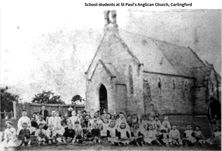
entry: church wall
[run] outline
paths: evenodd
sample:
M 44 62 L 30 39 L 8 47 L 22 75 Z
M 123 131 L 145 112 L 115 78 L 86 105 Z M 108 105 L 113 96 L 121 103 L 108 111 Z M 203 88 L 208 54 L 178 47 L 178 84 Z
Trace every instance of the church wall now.
M 193 107 L 194 101 L 192 95 L 192 91 L 191 89 L 194 83 L 194 80 L 189 78 L 184 77 L 174 76 L 162 74 L 157 74 L 144 72 L 144 80 L 147 80 L 150 86 L 152 102 L 157 109 L 160 113 L 161 114 L 172 113 L 176 114 L 177 113 L 188 114 L 192 114 L 193 112 Z M 159 82 L 160 80 L 161 85 L 160 87 Z
M 113 112 L 114 106 L 115 106 L 114 97 L 114 83 L 115 79 L 112 79 L 111 81 L 111 77 L 110 77 L 102 66 L 103 65 L 99 64 L 96 69 L 92 78 L 90 82 L 88 79 L 86 89 L 87 87 L 86 94 L 87 101 L 86 105 L 86 109 L 93 113 L 98 110 L 99 110 L 99 89 L 102 83 L 105 86 L 107 91 L 108 107 L 109 112 Z

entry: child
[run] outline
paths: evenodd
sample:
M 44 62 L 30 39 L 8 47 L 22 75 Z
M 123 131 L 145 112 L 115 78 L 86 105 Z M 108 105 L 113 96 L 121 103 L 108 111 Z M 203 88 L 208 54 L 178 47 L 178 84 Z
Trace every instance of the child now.
M 168 133 L 170 131 L 171 127 L 171 125 L 168 119 L 168 116 L 165 116 L 161 126 L 163 127 L 160 129 L 165 129 Z
M 165 130 L 167 129 L 161 129 L 160 132 L 158 139 L 158 140 L 160 143 L 161 144 L 167 146 L 168 146 L 170 142 L 169 135 L 169 133 Z
M 104 141 L 107 139 L 107 131 L 109 123 L 108 119 L 104 118 L 101 125 L 100 130 L 101 139 Z
M 159 121 L 159 116 L 155 116 L 154 118 L 155 124 L 155 128 L 156 126 L 157 130 L 160 130 L 161 126 L 162 126 L 160 120 Z
M 79 117 L 77 116 L 75 111 L 72 111 L 71 113 L 71 117 L 68 118 L 68 122 L 71 122 L 74 127 L 76 121 L 80 121 Z
M 220 146 L 221 144 L 221 132 L 220 127 L 216 127 L 214 131 L 213 136 L 206 140 L 206 142 L 210 145 L 216 145 Z
M 43 116 L 41 115 L 40 114 L 38 121 L 37 119 L 37 123 L 38 125 L 43 124 L 44 129 L 46 130 L 47 128 L 46 121 L 45 121 Z
M 81 143 L 83 142 L 83 131 L 81 126 L 78 120 L 75 122 L 74 129 L 75 133 L 75 137 L 73 141 L 74 144 L 74 142 Z
M 100 125 L 97 120 L 98 119 L 94 119 L 93 123 L 92 124 L 92 130 L 91 131 L 94 143 L 100 143 Z
M 28 146 L 26 145 L 30 146 L 31 142 L 31 135 L 30 137 L 31 134 L 29 129 L 28 128 L 28 124 L 27 123 L 23 123 L 23 128 L 19 131 L 18 138 L 21 142 L 21 144 L 19 145 Z
M 192 126 L 190 125 L 188 125 L 186 130 L 184 132 L 185 138 L 183 140 L 185 145 L 189 145 L 193 146 L 196 142 L 196 140 L 194 136 L 194 131 L 192 130 Z
M 46 144 L 47 140 L 48 141 L 47 137 L 46 132 L 44 129 L 44 124 L 40 124 L 39 127 L 40 128 L 36 130 L 35 136 L 37 137 L 38 143 L 39 145 L 43 145 Z
M 55 133 L 53 129 L 53 125 L 48 125 L 48 127 L 46 131 L 45 130 L 46 134 L 46 135 L 48 139 L 48 143 L 50 144 L 54 144 L 56 142 L 55 137 Z
M 177 146 L 182 145 L 182 140 L 181 139 L 179 130 L 177 129 L 175 125 L 173 125 L 172 128 L 169 133 L 169 141 L 171 145 L 176 145 Z
M 118 132 L 116 128 L 116 124 L 115 120 L 111 120 L 108 126 L 107 131 L 108 142 L 110 142 L 113 146 L 117 141 L 117 137 L 118 133 L 117 135 Z
M 202 131 L 201 131 L 199 126 L 196 126 L 194 132 L 194 136 L 197 141 L 197 142 L 199 145 L 203 145 L 205 142 L 204 137 Z
M 70 121 L 67 125 L 67 127 L 65 129 L 64 135 L 63 135 L 65 138 L 66 142 L 71 143 L 69 142 L 73 142 L 75 135 L 75 129 L 74 131 L 73 126 L 71 122 Z
M 117 130 L 118 132 L 119 144 L 121 145 L 125 145 L 129 144 L 131 136 L 130 134 L 131 134 L 129 127 L 128 128 L 126 122 L 122 121 Z
M 6 121 L 6 128 L 4 132 L 4 136 L 3 140 L 4 138 L 2 145 L 3 143 L 2 147 L 3 146 L 2 148 L 9 149 L 13 149 L 11 150 L 16 149 L 14 148 L 18 146 L 17 144 L 16 131 L 14 127 L 12 126 L 12 122 L 10 121 Z
M 22 116 L 23 117 L 19 118 L 17 125 L 18 129 L 18 134 L 21 129 L 22 129 L 22 125 L 23 123 L 27 123 L 28 125 L 28 130 L 31 126 L 31 121 L 29 117 L 28 118 L 26 110 L 23 110 L 22 112 Z
M 154 126 L 150 125 L 147 127 L 149 128 L 145 135 L 144 139 L 145 143 L 147 143 L 149 145 L 156 144 L 160 144 L 159 141 L 158 142 L 156 135 L 157 137 L 157 131 L 152 127 Z
M 138 146 L 143 146 L 144 144 L 144 138 L 143 140 L 144 136 L 142 133 L 142 131 L 140 127 L 142 126 L 139 126 L 139 123 L 136 124 L 133 124 L 133 127 L 131 127 L 131 134 L 132 142 L 131 140 L 130 144 Z

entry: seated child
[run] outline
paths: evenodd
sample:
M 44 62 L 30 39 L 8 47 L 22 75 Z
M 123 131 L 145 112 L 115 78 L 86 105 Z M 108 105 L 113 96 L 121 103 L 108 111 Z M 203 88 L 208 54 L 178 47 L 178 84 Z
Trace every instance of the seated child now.
M 78 143 L 82 143 L 83 141 L 83 131 L 81 126 L 79 122 L 80 121 L 76 121 L 74 126 L 75 136 L 73 140 L 73 144 L 74 142 Z
M 70 121 L 67 125 L 67 128 L 66 126 L 65 131 L 63 135 L 65 138 L 66 142 L 71 143 L 69 142 L 73 142 L 75 135 L 75 129 L 74 131 L 73 126 L 71 122 Z
M 182 140 L 181 139 L 179 130 L 177 129 L 175 125 L 173 125 L 172 128 L 169 133 L 169 141 L 171 145 L 176 145 L 177 146 L 182 145 Z
M 115 120 L 111 120 L 108 126 L 107 131 L 108 142 L 110 142 L 113 146 L 117 141 L 117 137 L 118 133 L 117 135 L 118 132 L 116 127 L 116 123 Z
M 56 138 L 55 133 L 53 129 L 53 125 L 48 125 L 48 127 L 46 131 L 45 130 L 46 134 L 46 135 L 48 139 L 48 143 L 51 144 L 56 143 L 56 139 L 54 138 Z
M 98 123 L 97 119 L 94 119 L 93 124 L 92 122 L 92 127 L 91 134 L 92 132 L 93 141 L 96 143 L 100 143 L 100 129 L 101 125 Z
M 157 131 L 152 127 L 154 126 L 150 125 L 148 126 L 148 130 L 145 135 L 144 138 L 145 143 L 149 144 L 147 145 L 156 144 L 160 144 L 158 140 L 157 139 Z
M 16 133 L 16 129 L 12 126 L 12 122 L 10 121 L 6 121 L 6 128 L 4 132 L 4 135 L 2 144 L 2 148 L 7 149 L 14 148 L 18 146 L 17 142 Z
M 191 125 L 188 125 L 186 130 L 184 132 L 185 138 L 182 140 L 184 141 L 184 145 L 194 145 L 196 142 L 197 141 L 195 137 L 194 136 L 194 132 Z
M 38 143 L 39 145 L 43 145 L 46 144 L 47 140 L 46 130 L 45 132 L 44 128 L 44 124 L 40 124 L 39 127 L 40 128 L 36 130 L 35 135 L 37 138 Z
M 144 144 L 144 138 L 143 140 L 144 135 L 142 134 L 143 130 L 142 132 L 141 127 L 138 122 L 137 124 L 133 124 L 133 127 L 131 127 L 131 138 L 132 142 L 131 140 L 130 144 L 138 146 L 143 146 Z
M 213 136 L 208 139 L 207 138 L 207 142 L 206 140 L 207 144 L 211 145 L 215 145 L 220 146 L 221 144 L 221 132 L 220 127 L 216 127 L 214 131 Z
M 37 121 L 38 126 L 39 125 L 42 124 L 45 130 L 47 129 L 46 121 L 45 121 L 43 116 L 40 115 Z
M 23 123 L 22 126 L 22 128 L 19 132 L 18 136 L 18 140 L 22 141 L 21 142 L 21 144 L 19 145 L 28 146 L 26 145 L 30 146 L 31 142 L 30 130 L 28 128 L 28 124 L 27 123 Z
M 199 126 L 196 126 L 194 132 L 194 136 L 197 141 L 198 144 L 201 145 L 205 144 L 205 139 L 203 134 L 202 131 L 201 131 Z
M 155 128 L 156 126 L 157 130 L 160 130 L 161 126 L 161 123 L 158 116 L 155 116 L 154 118 L 155 124 Z
M 167 129 L 161 129 L 158 136 L 158 140 L 160 143 L 161 144 L 165 146 L 168 146 L 169 144 L 169 133 L 165 130 Z
M 125 145 L 129 144 L 131 136 L 130 134 L 131 134 L 129 127 L 128 128 L 126 122 L 122 121 L 117 130 L 118 132 L 118 139 L 119 137 L 118 142 L 120 145 Z
M 168 116 L 165 116 L 161 126 L 161 129 L 165 129 L 168 133 L 170 131 L 171 127 L 171 125 L 168 119 Z

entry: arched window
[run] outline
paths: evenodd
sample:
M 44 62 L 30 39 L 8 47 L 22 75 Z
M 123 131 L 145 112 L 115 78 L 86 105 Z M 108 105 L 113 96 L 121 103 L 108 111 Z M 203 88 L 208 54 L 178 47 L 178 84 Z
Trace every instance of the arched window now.
M 134 90 L 133 85 L 133 79 L 132 70 L 132 66 L 130 65 L 128 70 L 129 74 L 129 82 L 130 92 L 132 95 Z

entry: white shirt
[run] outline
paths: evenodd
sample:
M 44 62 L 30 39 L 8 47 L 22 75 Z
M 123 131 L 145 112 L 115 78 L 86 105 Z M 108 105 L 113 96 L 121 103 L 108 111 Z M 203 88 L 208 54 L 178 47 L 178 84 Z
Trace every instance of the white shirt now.
M 23 123 L 27 123 L 28 124 L 28 128 L 32 127 L 31 126 L 31 122 L 30 118 L 26 116 L 22 116 L 18 121 L 17 127 L 18 125 L 18 130 L 21 130 L 22 128 Z
M 61 127 L 61 118 L 56 116 L 57 117 L 49 117 L 48 120 L 48 125 L 52 125 L 54 127 Z

